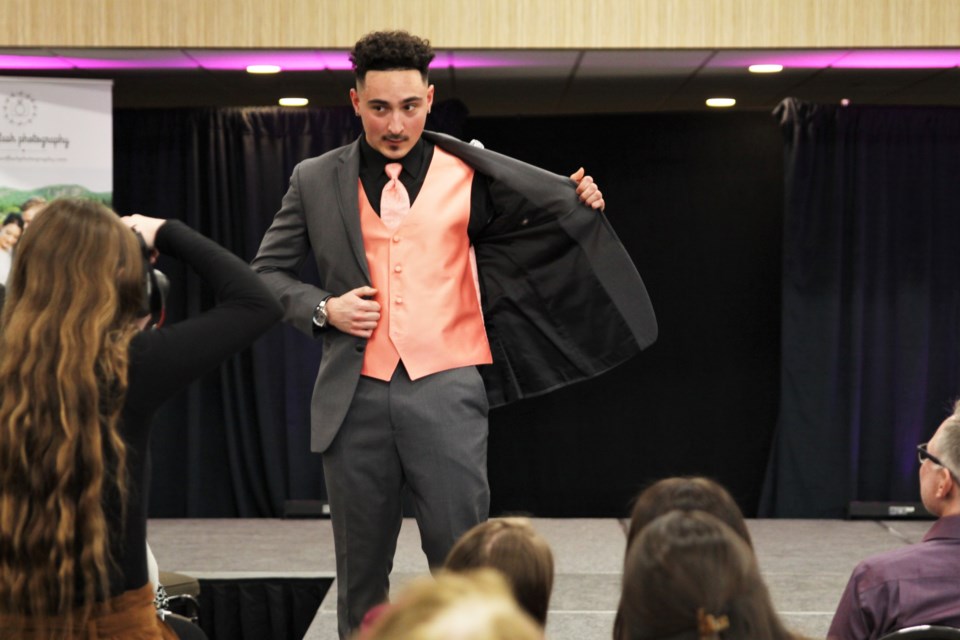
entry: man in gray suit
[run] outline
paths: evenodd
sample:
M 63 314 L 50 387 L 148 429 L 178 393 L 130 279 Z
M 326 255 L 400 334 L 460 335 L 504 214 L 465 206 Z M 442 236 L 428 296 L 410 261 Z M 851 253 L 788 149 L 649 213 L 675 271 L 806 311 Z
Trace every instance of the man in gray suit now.
M 289 189 L 252 265 L 283 301 L 286 321 L 323 343 L 323 355 L 312 398 L 312 449 L 322 452 L 335 539 L 339 628 L 342 638 L 358 627 L 366 611 L 385 600 L 401 517 L 401 488 L 410 487 L 424 551 L 431 567 L 439 567 L 458 536 L 488 516 L 489 500 L 486 464 L 487 408 L 545 392 L 602 373 L 636 354 L 656 339 L 656 324 L 644 285 L 602 213 L 603 199 L 595 184 L 580 171 L 569 179 L 423 129 L 435 95 L 426 73 L 433 54 L 428 42 L 404 32 L 377 32 L 360 39 L 351 55 L 357 81 L 349 96 L 365 133 L 354 143 L 300 163 L 293 171 Z M 312 249 L 322 287 L 300 281 L 300 267 Z M 399 223 L 385 213 L 400 192 L 409 204 Z

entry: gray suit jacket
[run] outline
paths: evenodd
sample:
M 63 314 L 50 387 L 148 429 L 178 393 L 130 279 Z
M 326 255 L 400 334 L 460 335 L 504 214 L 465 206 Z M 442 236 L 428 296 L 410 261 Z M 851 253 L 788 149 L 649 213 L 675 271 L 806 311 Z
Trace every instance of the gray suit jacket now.
M 485 320 L 495 364 L 481 368 L 492 407 L 539 394 L 601 373 L 635 355 L 656 339 L 657 327 L 652 307 L 639 274 L 605 217 L 579 203 L 572 180 L 435 132 L 424 132 L 423 137 L 457 156 L 490 178 L 491 194 L 497 214 L 475 241 Z M 312 397 L 312 450 L 323 451 L 331 444 L 349 407 L 359 378 L 366 341 L 334 330 L 316 331 L 311 319 L 317 303 L 327 295 L 338 295 L 370 283 L 359 219 L 359 141 L 297 164 L 290 179 L 290 186 L 252 264 L 279 297 L 285 309 L 285 320 L 305 333 L 323 339 L 323 355 Z M 323 288 L 300 281 L 300 268 L 312 248 Z

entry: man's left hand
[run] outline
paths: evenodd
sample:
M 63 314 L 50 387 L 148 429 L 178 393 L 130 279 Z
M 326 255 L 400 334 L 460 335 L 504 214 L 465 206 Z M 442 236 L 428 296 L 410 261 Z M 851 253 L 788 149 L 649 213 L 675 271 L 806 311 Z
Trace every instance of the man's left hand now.
M 601 192 L 591 176 L 585 175 L 585 169 L 582 167 L 569 177 L 578 184 L 576 191 L 581 201 L 588 206 L 596 210 L 604 211 L 605 203 Z

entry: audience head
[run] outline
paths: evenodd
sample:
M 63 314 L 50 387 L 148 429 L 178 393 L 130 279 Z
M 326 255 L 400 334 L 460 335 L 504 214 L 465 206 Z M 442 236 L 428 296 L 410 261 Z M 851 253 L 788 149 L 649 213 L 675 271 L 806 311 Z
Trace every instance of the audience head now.
M 627 539 L 628 546 L 645 526 L 660 516 L 674 510 L 697 510 L 712 514 L 730 527 L 752 548 L 752 541 L 741 511 L 727 490 L 717 482 L 704 477 L 674 477 L 659 480 L 640 493 L 634 504 Z
M 9 251 L 15 246 L 21 237 L 24 226 L 24 220 L 19 214 L 11 213 L 4 217 L 0 231 L 0 250 Z
M 700 511 L 674 511 L 657 518 L 645 527 L 629 547 L 624 573 L 622 594 L 618 614 L 622 623 L 614 640 L 642 640 L 660 638 L 675 640 L 744 640 L 762 638 L 769 640 L 781 640 L 792 638 L 779 621 L 759 572 L 754 554 L 742 537 L 715 516 Z
M 436 578 L 422 578 L 407 587 L 370 630 L 369 640 L 543 640 L 542 631 L 531 618 L 517 606 L 503 577 L 493 570 L 482 569 L 464 573 L 441 572 Z
M 77 198 L 51 201 L 19 245 L 7 286 L 0 330 L 0 540 L 0 607 L 19 614 L 70 614 L 79 601 L 86 610 L 108 589 L 109 535 L 101 502 L 104 491 L 126 494 L 125 448 L 116 428 L 126 391 L 128 349 L 143 296 L 143 266 L 139 241 L 111 210 L 98 203 Z
M 921 498 L 926 509 L 937 516 L 952 515 L 960 515 L 960 454 L 960 400 L 955 405 L 953 413 L 943 421 L 927 444 L 925 453 L 921 453 L 921 461 L 919 473 Z
M 40 196 L 34 196 L 25 201 L 20 208 L 24 223 L 25 228 L 29 226 L 37 215 L 41 211 L 47 203 L 46 199 Z
M 499 571 L 505 576 L 519 605 L 541 625 L 545 626 L 554 577 L 554 562 L 551 550 L 545 539 L 537 533 L 528 519 L 512 517 L 489 520 L 474 527 L 460 538 L 451 550 L 444 565 L 446 569 L 457 572 L 484 567 L 489 567 Z

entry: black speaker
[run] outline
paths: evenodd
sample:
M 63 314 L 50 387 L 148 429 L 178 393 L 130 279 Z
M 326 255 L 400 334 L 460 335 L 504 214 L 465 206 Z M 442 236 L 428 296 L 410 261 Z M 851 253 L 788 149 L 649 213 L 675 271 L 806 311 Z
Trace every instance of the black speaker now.
M 919 502 L 873 502 L 853 501 L 848 504 L 848 519 L 881 519 L 885 520 L 896 519 L 937 519 Z

